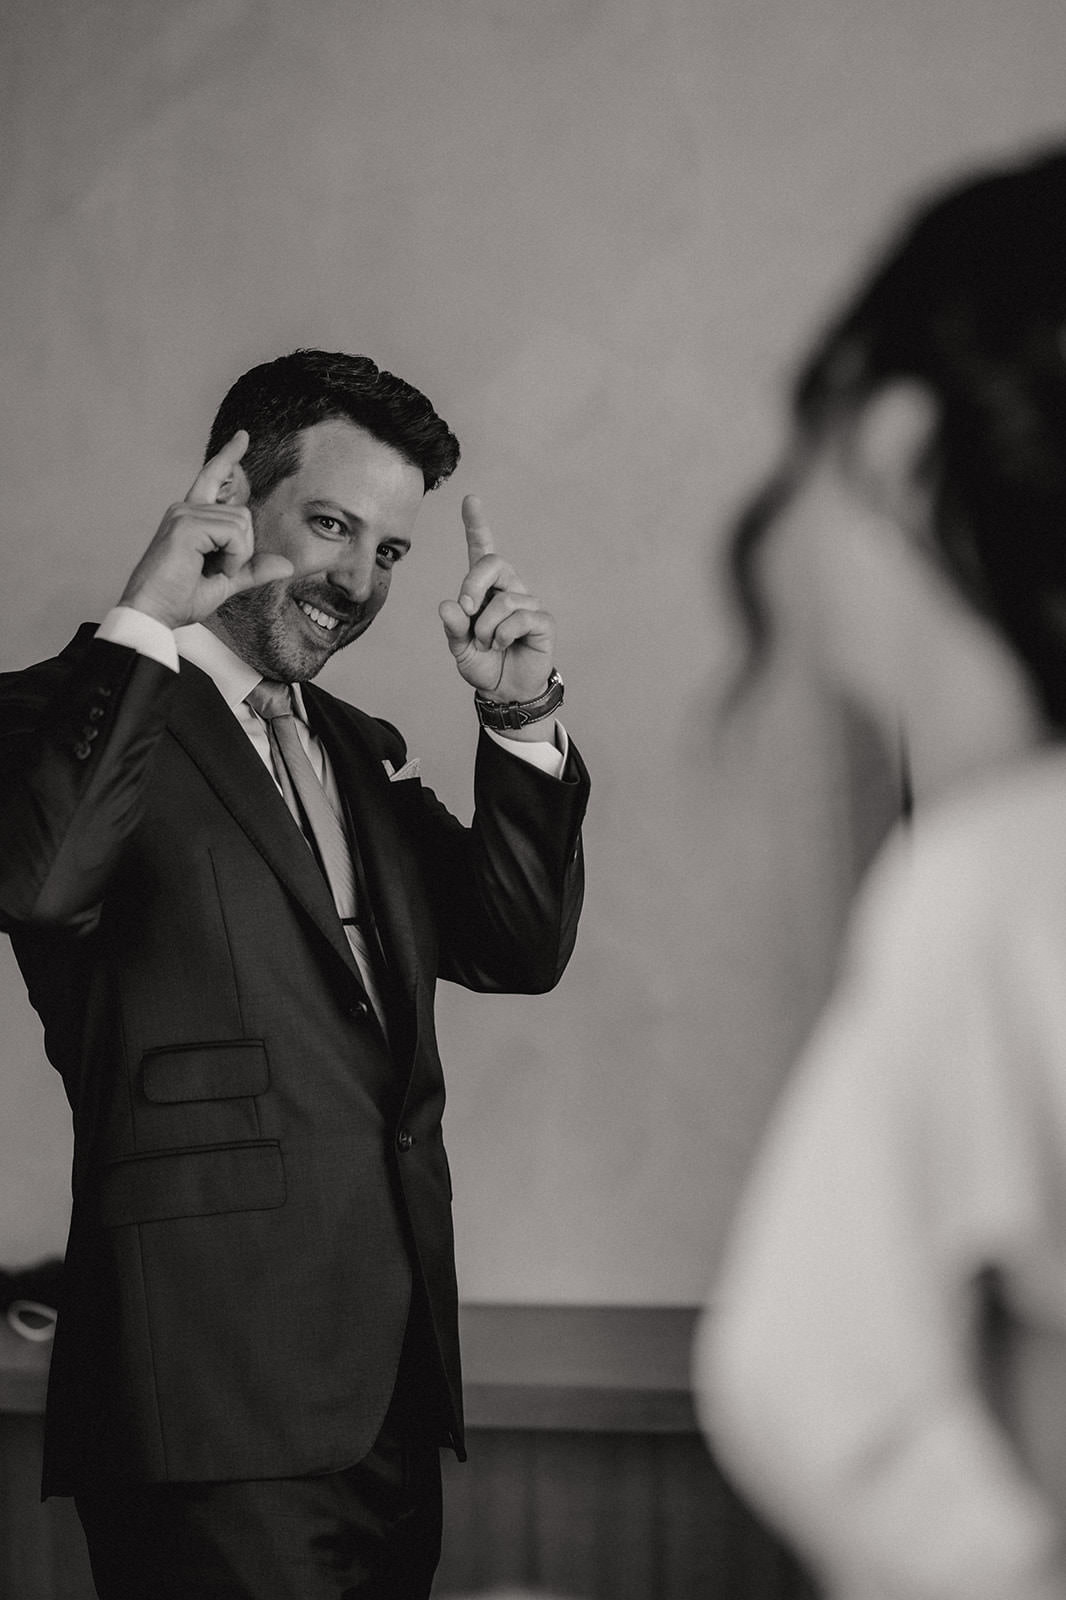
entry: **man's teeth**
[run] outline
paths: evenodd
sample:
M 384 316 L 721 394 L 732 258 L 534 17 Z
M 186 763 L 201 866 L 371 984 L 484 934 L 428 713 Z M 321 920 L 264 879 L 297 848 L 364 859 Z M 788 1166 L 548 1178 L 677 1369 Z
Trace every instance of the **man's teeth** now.
M 300 607 L 309 618 L 328 631 L 335 629 L 338 623 L 338 619 L 301 600 Z

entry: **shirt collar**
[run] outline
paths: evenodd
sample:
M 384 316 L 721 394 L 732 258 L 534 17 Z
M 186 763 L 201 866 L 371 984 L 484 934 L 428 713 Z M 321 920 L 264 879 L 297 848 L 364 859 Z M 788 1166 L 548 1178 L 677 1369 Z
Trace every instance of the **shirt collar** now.
M 200 623 L 193 623 L 174 630 L 179 656 L 197 667 L 210 677 L 231 710 L 236 711 L 241 707 L 247 696 L 262 680 L 261 674 L 230 649 L 217 635 Z M 300 685 L 294 682 L 291 686 L 296 714 L 306 722 L 306 714 Z

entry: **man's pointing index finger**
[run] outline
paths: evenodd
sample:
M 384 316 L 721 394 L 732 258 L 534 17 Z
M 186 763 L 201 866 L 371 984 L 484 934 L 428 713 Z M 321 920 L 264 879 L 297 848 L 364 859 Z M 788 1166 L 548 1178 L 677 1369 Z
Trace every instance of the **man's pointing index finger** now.
M 470 567 L 473 567 L 483 556 L 495 553 L 494 540 L 490 529 L 485 519 L 479 498 L 475 495 L 469 494 L 463 498 L 461 511 L 466 537 Z
M 233 468 L 242 458 L 249 445 L 250 437 L 246 430 L 240 428 L 229 441 L 212 457 L 204 464 L 185 497 L 187 504 L 216 504 L 221 490 L 229 477 Z

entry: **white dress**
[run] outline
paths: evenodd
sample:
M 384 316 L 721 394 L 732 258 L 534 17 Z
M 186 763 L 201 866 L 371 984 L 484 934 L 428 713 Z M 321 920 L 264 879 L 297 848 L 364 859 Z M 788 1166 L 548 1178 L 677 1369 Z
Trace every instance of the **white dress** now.
M 1066 1600 L 1066 780 L 1066 755 L 1055 750 L 925 814 L 911 831 L 894 835 L 872 871 L 856 909 L 839 983 L 775 1110 L 697 1339 L 694 1381 L 704 1426 L 723 1465 L 812 1561 L 833 1595 L 859 1600 Z M 982 1356 L 990 1275 L 1008 1309 L 991 1384 Z

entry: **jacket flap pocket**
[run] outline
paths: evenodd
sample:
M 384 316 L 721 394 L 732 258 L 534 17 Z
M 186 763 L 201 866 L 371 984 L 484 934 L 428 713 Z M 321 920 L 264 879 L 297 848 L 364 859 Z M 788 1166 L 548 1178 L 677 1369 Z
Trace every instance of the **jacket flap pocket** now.
M 190 1045 L 147 1051 L 142 1060 L 141 1086 L 146 1099 L 155 1104 L 252 1096 L 264 1093 L 269 1085 L 269 1068 L 265 1045 L 256 1040 L 239 1040 L 218 1043 Z
M 285 1174 L 280 1147 L 275 1140 L 165 1152 L 128 1158 L 111 1165 L 103 1175 L 100 1192 L 100 1222 L 109 1226 L 245 1211 L 279 1208 L 286 1200 Z

